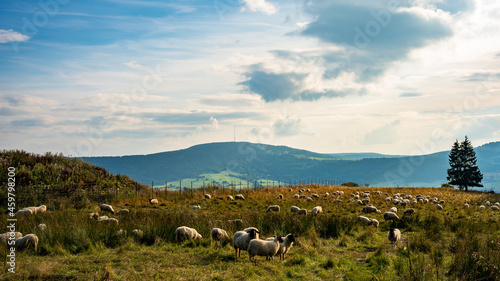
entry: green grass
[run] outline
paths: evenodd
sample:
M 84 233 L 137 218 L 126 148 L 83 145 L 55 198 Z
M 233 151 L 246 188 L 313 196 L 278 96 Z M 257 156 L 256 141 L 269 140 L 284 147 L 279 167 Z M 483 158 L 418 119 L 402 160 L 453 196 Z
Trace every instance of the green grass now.
M 18 220 L 17 229 L 25 234 L 36 233 L 40 239 L 37 251 L 29 250 L 16 253 L 17 272 L 14 276 L 6 272 L 8 265 L 4 263 L 0 280 L 187 280 L 441 280 L 500 280 L 500 213 L 489 210 L 479 211 L 477 204 L 500 201 L 500 195 L 475 192 L 466 193 L 451 189 L 429 188 L 387 188 L 306 186 L 313 192 L 321 195 L 326 191 L 344 190 L 343 203 L 334 203 L 336 197 L 322 197 L 311 202 L 291 198 L 299 187 L 290 192 L 286 189 L 243 190 L 246 201 L 229 201 L 224 198 L 233 190 L 208 190 L 213 196 L 211 200 L 203 199 L 203 192 L 195 192 L 183 197 L 167 196 L 167 200 L 161 197 L 159 206 L 150 206 L 146 199 L 123 199 L 112 203 L 115 209 L 128 208 L 131 212 L 129 216 L 123 217 L 111 215 L 120 221 L 119 226 L 104 226 L 89 218 L 88 213 L 98 211 L 98 204 L 91 203 L 75 208 L 70 204 L 65 204 L 68 208 L 57 210 L 51 209 L 45 214 Z M 351 200 L 349 194 L 365 190 L 378 190 L 392 194 L 396 193 L 421 194 L 446 200 L 444 211 L 438 211 L 433 204 L 413 205 L 417 213 L 412 218 L 403 218 L 395 224 L 401 229 L 403 239 L 397 246 L 390 244 L 386 237 L 388 229 L 394 224 L 383 221 L 382 214 L 362 214 L 362 207 Z M 256 264 L 249 263 L 246 251 L 237 260 L 231 245 L 217 246 L 209 239 L 212 227 L 223 227 L 230 234 L 249 226 L 255 226 L 261 231 L 261 238 L 292 233 L 300 236 L 283 261 L 276 257 L 272 263 L 258 256 Z M 174 240 L 175 228 L 183 225 L 194 227 L 204 238 L 199 241 L 188 241 L 178 245 Z M 317 215 L 298 216 L 289 212 L 292 204 L 309 210 L 318 205 L 323 206 L 324 213 Z M 379 229 L 363 225 L 356 219 L 360 214 L 380 220 Z M 392 206 L 384 202 L 386 195 L 372 195 L 372 203 L 384 212 Z M 144 237 L 136 241 L 129 235 L 135 227 L 144 231 Z M 266 207 L 278 203 L 281 207 L 281 213 L 265 213 Z M 231 225 L 226 220 L 242 219 L 244 224 L 241 228 Z M 41 233 L 35 227 L 40 223 L 47 223 L 48 231 Z M 128 236 L 120 238 L 115 235 L 118 229 L 126 229 Z M 279 192 L 285 196 L 283 200 L 274 199 Z M 463 202 L 470 202 L 470 209 L 463 209 Z M 201 210 L 193 210 L 190 206 L 200 204 Z M 0 255 L 5 258 L 6 251 L 2 248 Z M 0 219 L 6 222 L 7 216 L 2 214 Z M 398 207 L 401 218 L 403 210 Z

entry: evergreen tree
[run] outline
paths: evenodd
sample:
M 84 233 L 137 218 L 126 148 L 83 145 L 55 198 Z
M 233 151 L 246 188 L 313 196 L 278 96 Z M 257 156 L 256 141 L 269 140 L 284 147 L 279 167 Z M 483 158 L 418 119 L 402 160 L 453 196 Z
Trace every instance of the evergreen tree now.
M 461 191 L 463 189 L 468 192 L 468 187 L 484 187 L 481 183 L 483 176 L 479 170 L 478 166 L 476 165 L 477 159 L 472 144 L 466 135 L 465 140 L 460 144 L 457 139 L 452 147 L 449 158 L 450 169 L 447 170 L 448 175 L 447 179 L 451 185 L 458 185 Z

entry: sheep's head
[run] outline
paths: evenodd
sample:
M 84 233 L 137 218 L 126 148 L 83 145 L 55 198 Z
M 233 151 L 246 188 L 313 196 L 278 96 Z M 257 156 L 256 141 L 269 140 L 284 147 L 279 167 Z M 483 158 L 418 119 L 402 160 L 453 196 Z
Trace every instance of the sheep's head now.
M 285 237 L 291 242 L 295 242 L 297 237 L 299 236 L 293 234 L 289 234 Z
M 255 239 L 256 238 L 258 233 L 260 232 L 255 229 L 250 229 L 248 232 L 251 239 Z
M 279 236 L 278 236 L 274 239 L 276 240 L 280 243 L 283 243 L 283 238 Z

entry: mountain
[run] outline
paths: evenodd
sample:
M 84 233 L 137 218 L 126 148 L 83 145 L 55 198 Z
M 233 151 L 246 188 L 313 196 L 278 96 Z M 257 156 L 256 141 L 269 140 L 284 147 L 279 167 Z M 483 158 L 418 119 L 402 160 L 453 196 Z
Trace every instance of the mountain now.
M 446 181 L 446 171 L 449 167 L 448 160 L 449 151 L 440 152 L 421 156 L 402 156 L 371 153 L 355 153 L 323 154 L 281 146 L 276 146 L 243 142 L 224 142 L 203 144 L 180 150 L 146 155 L 138 155 L 114 157 L 82 157 L 84 161 L 103 167 L 114 173 L 125 174 L 141 183 L 161 186 L 168 182 L 169 187 L 179 186 L 179 181 L 186 180 L 181 185 L 186 186 L 187 182 L 195 182 L 195 186 L 200 186 L 202 181 L 235 182 L 241 181 L 255 185 L 255 181 L 268 180 L 292 182 L 302 180 L 310 181 L 327 180 L 336 182 L 353 181 L 361 185 L 380 186 L 439 186 Z M 494 142 L 475 148 L 478 159 L 478 165 L 484 176 L 483 183 L 486 191 L 492 189 L 500 191 L 500 142 Z

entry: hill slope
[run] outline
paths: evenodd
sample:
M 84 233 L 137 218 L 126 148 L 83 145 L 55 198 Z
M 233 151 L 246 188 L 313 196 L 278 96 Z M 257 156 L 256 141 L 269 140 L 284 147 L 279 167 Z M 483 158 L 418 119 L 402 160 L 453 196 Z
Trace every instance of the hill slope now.
M 198 145 L 182 150 L 146 155 L 142 155 L 115 157 L 84 157 L 83 160 L 106 168 L 111 172 L 125 174 L 136 180 L 145 184 L 149 184 L 153 181 L 159 185 L 184 179 L 199 180 L 211 180 L 207 175 L 222 174 L 229 175 L 233 179 L 252 182 L 261 179 L 286 181 L 303 180 L 325 180 L 352 181 L 373 186 L 438 186 L 446 181 L 446 171 L 448 167 L 448 151 L 420 156 L 392 156 L 376 154 L 323 154 L 281 146 L 276 146 L 243 142 L 227 142 L 225 143 L 213 143 Z M 500 142 L 494 142 L 475 148 L 478 158 L 478 166 L 485 176 L 483 182 L 486 191 L 492 188 L 498 190 L 500 179 Z

